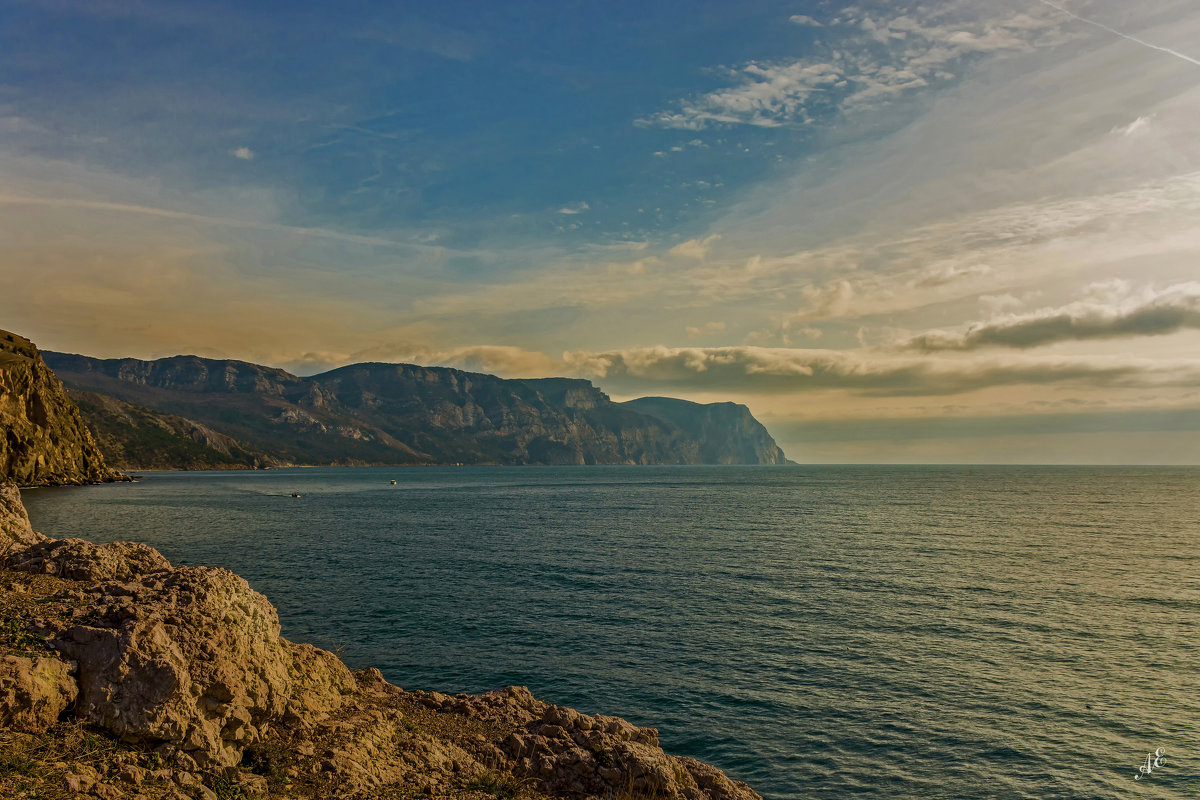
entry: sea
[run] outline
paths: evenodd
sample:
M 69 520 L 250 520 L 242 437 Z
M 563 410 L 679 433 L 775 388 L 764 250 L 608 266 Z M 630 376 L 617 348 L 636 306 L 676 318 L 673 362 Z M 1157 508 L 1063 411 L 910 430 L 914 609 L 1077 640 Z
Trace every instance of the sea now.
M 278 607 L 285 636 L 336 651 L 353 667 L 374 666 L 403 688 L 477 692 L 512 684 L 528 686 L 543 700 L 656 727 L 665 750 L 711 762 L 772 800 L 1021 798 L 1194 800 L 1200 796 L 1200 468 L 893 466 L 304 468 L 249 472 L 149 472 L 133 484 L 28 490 L 23 495 L 36 528 L 50 536 L 147 542 L 178 564 L 223 566 L 239 573 Z

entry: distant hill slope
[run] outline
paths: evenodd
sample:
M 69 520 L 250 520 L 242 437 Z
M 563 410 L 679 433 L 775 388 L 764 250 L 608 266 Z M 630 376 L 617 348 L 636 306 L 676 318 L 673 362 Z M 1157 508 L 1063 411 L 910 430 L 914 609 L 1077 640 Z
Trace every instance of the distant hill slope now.
M 447 368 L 373 363 L 352 365 L 307 378 L 248 363 L 181 356 L 150 361 L 90 357 L 46 352 L 47 362 L 68 386 L 175 418 L 157 421 L 98 399 L 81 398 L 92 410 L 89 420 L 110 452 L 130 452 L 129 416 L 135 417 L 142 433 L 172 430 L 196 443 L 205 437 L 186 426 L 196 426 L 229 439 L 223 446 L 235 462 L 221 466 L 279 463 L 314 464 L 626 464 L 783 463 L 768 434 L 724 413 L 687 415 L 649 414 L 630 404 L 615 403 L 588 381 L 564 378 L 512 380 Z M 731 421 L 754 438 L 743 442 L 736 432 L 705 429 Z M 148 468 L 150 464 L 131 464 L 130 468 Z
M 164 469 L 248 469 L 278 465 L 279 461 L 271 456 L 244 448 L 239 442 L 204 425 L 178 416 L 136 406 L 106 395 L 68 388 L 68 394 L 78 407 L 92 432 L 109 465 L 123 470 Z
M 81 484 L 115 480 L 123 476 L 107 466 L 100 450 L 60 381 L 44 362 L 37 348 L 28 339 L 0 330 L 0 483 L 10 481 L 23 485 Z

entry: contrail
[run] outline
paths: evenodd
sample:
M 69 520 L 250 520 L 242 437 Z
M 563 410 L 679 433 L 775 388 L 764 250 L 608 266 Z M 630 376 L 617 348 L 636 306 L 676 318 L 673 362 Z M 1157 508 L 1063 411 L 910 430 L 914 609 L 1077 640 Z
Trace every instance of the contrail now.
M 1122 38 L 1152 49 L 1166 53 L 1200 67 L 1200 61 L 1175 50 L 1148 42 L 1144 40 L 1112 28 L 1094 20 L 1080 16 L 1049 0 L 1037 0 L 1043 4 L 1050 7 L 1077 20 L 1091 25 Z

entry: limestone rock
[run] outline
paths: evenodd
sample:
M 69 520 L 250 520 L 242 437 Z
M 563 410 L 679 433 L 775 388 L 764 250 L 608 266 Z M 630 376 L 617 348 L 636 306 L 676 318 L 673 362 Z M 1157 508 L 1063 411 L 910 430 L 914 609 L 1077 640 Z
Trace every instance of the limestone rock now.
M 11 655 L 0 657 L 0 727 L 10 727 L 30 733 L 41 733 L 54 724 L 75 699 L 78 691 L 67 664 L 57 659 L 45 657 L 28 658 Z
M 58 577 L 46 583 L 62 587 L 25 626 L 74 663 L 46 657 L 0 657 L 0 724 L 43 732 L 74 704 L 74 715 L 124 740 L 166 756 L 172 769 L 150 769 L 117 760 L 103 776 L 85 762 L 55 764 L 67 791 L 106 800 L 142 796 L 148 784 L 172 783 L 165 798 L 214 798 L 214 776 L 263 795 L 268 775 L 304 783 L 321 797 L 366 800 L 398 790 L 441 796 L 459 793 L 477 779 L 500 781 L 552 796 L 573 798 L 654 797 L 664 800 L 762 800 L 749 787 L 696 760 L 668 755 L 660 748 L 657 731 L 612 716 L 589 715 L 539 701 L 523 686 L 473 696 L 407 691 L 389 684 L 376 668 L 353 674 L 331 653 L 282 639 L 276 609 L 228 569 L 173 567 L 151 547 L 125 543 L 97 545 L 80 540 L 40 540 L 8 557 L 14 567 Z M 30 536 L 17 494 L 10 491 L 6 505 L 11 529 Z M 243 763 L 262 774 L 252 775 L 236 768 Z
M 447 711 L 518 727 L 522 730 L 509 736 L 500 746 L 515 775 L 535 781 L 549 794 L 611 797 L 623 793 L 634 793 L 674 800 L 762 800 L 747 784 L 729 779 L 717 769 L 693 759 L 668 755 L 660 748 L 656 729 L 635 726 L 620 718 L 602 715 L 592 716 L 536 700 L 526 687 L 510 687 L 476 696 L 461 695 L 451 698 L 422 693 L 424 703 Z
M 43 536 L 33 531 L 26 511 L 21 501 L 19 489 L 13 483 L 0 483 L 0 559 L 8 552 L 33 545 L 43 540 Z
M 144 544 L 128 542 L 114 542 L 99 545 L 80 539 L 42 541 L 10 557 L 6 562 L 9 568 L 19 571 L 38 574 L 50 574 L 73 580 L 96 581 L 126 581 L 154 572 L 170 569 L 171 565 L 158 551 Z
M 225 569 L 179 567 L 168 571 L 152 572 L 125 583 L 101 584 L 90 591 L 101 612 L 97 619 L 59 631 L 50 645 L 78 663 L 80 695 L 76 714 L 128 741 L 154 745 L 166 742 L 182 763 L 207 769 L 238 764 L 245 746 L 257 740 L 266 725 L 286 718 L 310 722 L 339 708 L 354 684 L 350 671 L 330 654 L 282 640 L 276 610 L 242 579 Z
M 0 330 L 0 426 L 6 430 L 0 440 L 0 481 L 9 480 L 24 485 L 81 484 L 115 480 L 122 476 L 107 467 L 93 438 L 59 380 L 44 362 L 37 348 L 29 340 Z

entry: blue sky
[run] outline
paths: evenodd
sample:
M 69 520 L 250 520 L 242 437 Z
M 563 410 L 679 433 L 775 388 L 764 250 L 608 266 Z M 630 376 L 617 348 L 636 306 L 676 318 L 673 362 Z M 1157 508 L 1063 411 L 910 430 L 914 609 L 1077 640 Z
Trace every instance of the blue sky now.
M 2 324 L 52 349 L 147 358 L 184 352 L 251 360 L 309 373 L 361 359 L 437 363 L 513 376 L 567 374 L 590 378 L 618 398 L 655 394 L 745 401 L 799 461 L 1200 461 L 1200 286 L 1197 282 L 1200 141 L 1193 134 L 1200 101 L 1200 9 L 1188 2 L 1033 1 L 653 3 L 240 3 L 0 0 L 0 263 Z

